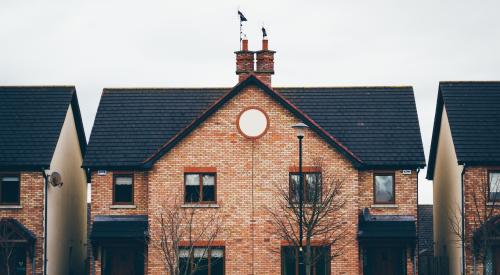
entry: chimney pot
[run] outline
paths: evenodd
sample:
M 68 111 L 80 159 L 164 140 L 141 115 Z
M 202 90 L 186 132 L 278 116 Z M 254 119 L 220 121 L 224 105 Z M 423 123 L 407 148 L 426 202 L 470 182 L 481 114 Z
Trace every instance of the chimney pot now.
M 242 51 L 248 51 L 248 41 L 247 39 L 243 39 L 242 42 Z
M 262 50 L 256 52 L 256 66 L 255 73 L 258 78 L 268 85 L 271 86 L 272 75 L 274 74 L 274 57 L 275 51 L 273 51 L 268 49 L 268 40 L 263 38 L 262 43 Z
M 254 72 L 255 56 L 254 52 L 248 50 L 248 40 L 244 38 L 241 42 L 241 50 L 235 52 L 236 56 L 236 73 L 239 77 L 239 81 L 241 81 L 247 77 L 250 74 Z

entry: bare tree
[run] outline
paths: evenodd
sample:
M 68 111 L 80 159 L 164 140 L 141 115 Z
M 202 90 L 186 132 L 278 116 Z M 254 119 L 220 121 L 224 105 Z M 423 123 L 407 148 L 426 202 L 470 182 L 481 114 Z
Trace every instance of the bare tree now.
M 489 246 L 488 244 L 491 239 L 496 236 L 500 236 L 500 232 L 497 232 L 500 221 L 499 210 L 497 209 L 500 199 L 500 178 L 497 178 L 492 185 L 497 187 L 497 190 L 490 190 L 489 186 L 491 182 L 482 180 L 478 183 L 471 186 L 472 190 L 464 190 L 466 200 L 471 202 L 467 203 L 468 209 L 464 209 L 471 215 L 472 221 L 466 225 L 470 227 L 466 232 L 462 224 L 466 222 L 463 214 L 462 207 L 458 204 L 448 210 L 448 217 L 450 230 L 458 243 L 464 245 L 464 249 L 473 255 L 473 273 L 477 275 L 477 262 L 479 261 L 484 266 Z
M 215 240 L 221 232 L 223 223 L 221 218 L 216 209 L 204 209 L 203 213 L 199 213 L 198 208 L 183 208 L 175 202 L 173 206 L 165 206 L 156 218 L 159 226 L 159 231 L 152 235 L 151 244 L 160 252 L 164 267 L 168 271 L 170 275 L 191 275 L 196 273 L 196 271 L 208 268 L 216 263 L 214 261 L 207 263 L 202 259 L 208 257 L 212 246 Z M 202 242 L 203 246 L 196 246 Z
M 340 255 L 343 248 L 342 239 L 346 236 L 346 232 L 342 228 L 344 224 L 342 217 L 340 213 L 344 207 L 345 201 L 342 195 L 343 182 L 335 178 L 333 174 L 323 168 L 320 161 L 315 161 L 318 170 L 322 171 L 320 180 L 313 183 L 304 181 L 306 197 L 302 215 L 303 239 L 301 244 L 300 240 L 299 227 L 301 216 L 300 206 L 296 199 L 298 192 L 292 183 L 290 188 L 289 184 L 278 186 L 276 191 L 277 205 L 266 207 L 272 218 L 271 222 L 275 230 L 272 233 L 276 234 L 292 246 L 299 249 L 299 253 L 303 253 L 303 257 L 306 273 L 307 275 L 311 274 L 312 269 L 321 257 L 326 257 L 330 262 L 332 258 Z M 324 251 L 321 253 L 313 253 L 313 244 L 319 244 L 324 247 L 329 247 L 328 252 Z M 305 253 L 301 250 L 305 249 Z

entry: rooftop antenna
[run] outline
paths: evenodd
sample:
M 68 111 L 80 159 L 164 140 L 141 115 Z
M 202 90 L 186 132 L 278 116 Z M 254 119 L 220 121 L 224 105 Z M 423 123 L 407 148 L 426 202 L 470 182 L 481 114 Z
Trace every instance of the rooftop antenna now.
M 246 34 L 243 33 L 243 22 L 248 21 L 241 11 L 238 8 L 238 13 L 240 21 L 240 50 L 242 49 L 241 46 L 241 42 L 245 36 L 246 39 Z

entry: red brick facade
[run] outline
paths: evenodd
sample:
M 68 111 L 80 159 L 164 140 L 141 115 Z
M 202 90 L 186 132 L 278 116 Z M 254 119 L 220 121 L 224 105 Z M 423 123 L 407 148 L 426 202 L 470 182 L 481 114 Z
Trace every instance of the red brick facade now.
M 280 255 L 270 250 L 281 247 L 282 241 L 278 236 L 268 233 L 273 231 L 269 224 L 270 216 L 265 207 L 276 205 L 275 191 L 278 186 L 288 186 L 289 168 L 297 165 L 298 143 L 292 126 L 300 121 L 270 97 L 254 86 L 250 86 L 238 94 L 153 165 L 149 171 L 134 173 L 134 200 L 136 208 L 112 209 L 112 170 L 103 176 L 92 173 L 92 219 L 97 215 L 147 214 L 149 219 L 149 231 L 152 241 L 159 228 L 156 218 L 164 207 L 184 201 L 184 173 L 186 168 L 211 167 L 217 169 L 217 203 L 209 208 L 200 208 L 198 213 L 217 211 L 224 218 L 223 231 L 216 240 L 225 243 L 225 274 L 281 274 Z M 370 208 L 372 214 L 391 214 L 417 216 L 417 172 L 412 170 L 411 175 L 403 175 L 401 171 L 395 171 L 396 204 L 392 207 L 373 207 L 373 171 L 358 171 L 353 164 L 321 138 L 311 131 L 306 131 L 304 142 L 304 166 L 314 166 L 320 157 L 323 167 L 344 183 L 342 192 L 346 203 L 340 218 L 345 221 L 345 246 L 340 256 L 331 261 L 331 274 L 341 275 L 362 274 L 362 262 L 357 238 L 359 213 L 364 208 Z M 257 106 L 265 111 L 269 118 L 269 128 L 265 135 L 255 140 L 246 139 L 237 131 L 236 120 L 242 110 L 252 106 Z M 149 244 L 146 268 L 148 274 L 166 274 L 159 253 Z M 413 264 L 412 251 L 408 251 L 407 274 L 413 274 Z M 96 274 L 100 274 L 100 261 L 96 260 Z
M 500 208 L 497 207 L 490 213 L 491 208 L 484 202 L 485 197 L 481 192 L 488 192 L 487 188 L 488 184 L 488 172 L 492 170 L 498 171 L 498 167 L 466 167 L 463 175 L 464 187 L 464 209 L 465 235 L 466 245 L 465 254 L 466 274 L 474 274 L 474 259 L 472 251 L 472 236 L 479 226 L 478 220 L 477 218 L 479 213 L 485 217 L 490 217 L 500 214 Z M 476 259 L 476 274 L 483 274 L 483 264 L 481 260 Z M 481 223 L 485 221 L 485 218 L 481 219 Z
M 14 218 L 33 233 L 36 237 L 35 251 L 35 255 L 36 274 L 39 275 L 43 274 L 43 255 L 44 233 L 44 177 L 41 171 L 39 172 L 20 172 L 20 207 L 16 208 L 0 208 L 0 218 Z M 27 257 L 26 266 L 27 270 L 27 274 L 32 274 L 32 261 L 30 257 Z

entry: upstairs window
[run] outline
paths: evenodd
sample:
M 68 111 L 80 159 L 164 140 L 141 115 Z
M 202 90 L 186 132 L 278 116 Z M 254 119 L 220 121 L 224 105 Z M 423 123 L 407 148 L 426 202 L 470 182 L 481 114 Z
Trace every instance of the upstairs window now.
M 114 182 L 113 187 L 114 185 L 113 204 L 133 204 L 133 174 L 114 174 Z
M 185 203 L 216 203 L 216 173 L 185 173 Z
M 394 173 L 374 173 L 374 204 L 395 204 L 395 186 Z
M 303 174 L 303 202 L 306 204 L 311 204 L 315 201 L 321 201 L 321 173 L 317 172 L 308 172 Z M 290 202 L 297 203 L 299 202 L 299 194 L 300 178 L 299 173 L 290 173 L 289 178 L 290 198 Z
M 7 205 L 20 205 L 20 183 L 19 176 L 15 175 L 0 175 L 0 204 Z
M 224 275 L 224 248 L 220 247 L 204 247 L 182 248 L 181 246 L 179 253 L 179 267 L 181 275 L 182 274 L 209 275 Z
M 500 201 L 500 171 L 491 171 L 493 172 L 489 172 L 488 197 L 490 202 L 496 202 Z

